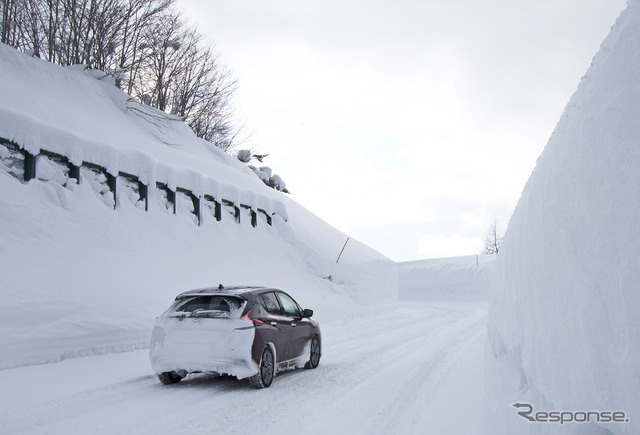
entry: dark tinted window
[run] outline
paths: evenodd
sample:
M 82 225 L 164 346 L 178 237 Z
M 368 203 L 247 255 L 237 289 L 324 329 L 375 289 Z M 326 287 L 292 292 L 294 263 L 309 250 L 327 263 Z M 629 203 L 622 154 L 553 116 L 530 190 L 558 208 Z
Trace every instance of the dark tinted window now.
M 277 299 L 274 293 L 270 292 L 271 293 L 266 293 L 262 294 L 263 304 L 266 311 L 272 314 L 281 314 L 281 309 Z
M 278 297 L 282 305 L 285 314 L 291 316 L 301 316 L 300 308 L 296 302 L 291 298 L 287 295 L 283 293 L 277 293 Z

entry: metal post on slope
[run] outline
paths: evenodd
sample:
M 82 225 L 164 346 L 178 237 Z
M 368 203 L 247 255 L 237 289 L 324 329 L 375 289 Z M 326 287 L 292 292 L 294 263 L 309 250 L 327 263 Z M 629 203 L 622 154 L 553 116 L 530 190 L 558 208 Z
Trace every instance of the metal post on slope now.
M 24 174 L 23 178 L 25 182 L 29 181 L 36 178 L 36 156 L 24 150 L 23 149 L 24 161 Z
M 336 261 L 336 264 L 338 264 L 339 260 L 340 259 L 343 252 L 350 238 L 351 237 L 347 237 L 347 238 L 339 255 Z

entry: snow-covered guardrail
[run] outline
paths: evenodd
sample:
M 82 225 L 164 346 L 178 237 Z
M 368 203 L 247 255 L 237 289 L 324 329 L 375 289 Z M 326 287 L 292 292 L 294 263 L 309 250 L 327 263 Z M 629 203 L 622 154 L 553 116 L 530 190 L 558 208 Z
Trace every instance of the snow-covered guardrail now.
M 28 182 L 33 179 L 50 180 L 65 186 L 71 183 L 89 182 L 104 204 L 114 209 L 118 207 L 118 199 L 125 194 L 135 206 L 145 211 L 149 210 L 150 186 L 142 182 L 137 175 L 120 171 L 116 174 L 112 174 L 103 166 L 85 161 L 79 166 L 73 164 L 66 156 L 42 149 L 36 156 L 8 139 L 0 138 L 0 168 L 22 182 Z M 268 208 L 270 200 L 252 195 L 238 195 L 233 188 L 215 185 L 215 193 L 195 194 L 193 190 L 176 186 L 172 188 L 167 182 L 157 181 L 151 187 L 165 211 L 175 215 L 179 210 L 188 212 L 197 226 L 202 225 L 204 212 L 220 222 L 224 216 L 229 216 L 238 223 L 247 218 L 253 228 L 258 226 L 259 219 L 271 226 L 275 215 L 286 221 L 287 215 Z M 233 197 L 248 197 L 246 202 L 223 197 L 221 193 L 226 191 Z

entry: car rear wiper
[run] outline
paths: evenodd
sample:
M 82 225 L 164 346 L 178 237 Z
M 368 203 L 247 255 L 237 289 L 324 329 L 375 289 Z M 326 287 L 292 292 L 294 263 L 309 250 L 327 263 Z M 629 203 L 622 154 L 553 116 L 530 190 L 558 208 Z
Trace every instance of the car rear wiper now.
M 189 317 L 199 317 L 222 318 L 226 318 L 230 317 L 230 313 L 225 310 L 213 310 L 207 309 L 199 308 L 192 311 Z

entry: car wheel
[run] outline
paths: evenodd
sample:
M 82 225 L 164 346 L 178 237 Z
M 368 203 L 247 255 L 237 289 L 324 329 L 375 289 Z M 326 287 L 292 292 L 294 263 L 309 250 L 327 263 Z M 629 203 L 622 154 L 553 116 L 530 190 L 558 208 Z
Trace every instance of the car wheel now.
M 314 336 L 311 342 L 310 347 L 310 357 L 309 361 L 305 364 L 305 368 L 310 369 L 315 369 L 319 364 L 320 357 L 321 355 L 321 351 L 320 342 L 317 336 Z
M 178 383 L 182 380 L 182 376 L 178 375 L 177 373 L 172 371 L 173 372 L 164 372 L 158 375 L 159 380 L 165 385 L 169 385 Z
M 271 384 L 273 380 L 274 374 L 274 369 L 275 363 L 273 353 L 270 347 L 266 347 L 263 352 L 260 363 L 258 373 L 250 378 L 250 382 L 253 387 L 258 388 L 268 388 Z

